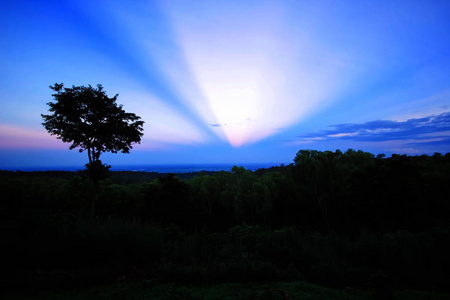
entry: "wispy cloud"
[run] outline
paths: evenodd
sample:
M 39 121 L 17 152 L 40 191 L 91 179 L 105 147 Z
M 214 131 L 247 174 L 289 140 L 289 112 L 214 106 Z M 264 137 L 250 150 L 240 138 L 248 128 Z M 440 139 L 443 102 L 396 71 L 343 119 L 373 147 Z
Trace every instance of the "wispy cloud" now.
M 26 148 L 37 149 L 67 149 L 69 146 L 47 133 L 44 128 L 37 129 L 24 127 L 8 124 L 0 124 L 0 149 L 22 149 Z
M 428 143 L 450 146 L 450 112 L 446 112 L 441 114 L 419 118 L 414 118 L 403 121 L 381 120 L 376 120 L 358 124 L 352 123 L 339 124 L 330 126 L 323 130 L 313 133 L 309 133 L 298 136 L 299 141 L 304 142 L 323 140 L 346 140 L 360 142 L 378 142 L 400 140 L 407 142 L 411 145 L 416 145 Z

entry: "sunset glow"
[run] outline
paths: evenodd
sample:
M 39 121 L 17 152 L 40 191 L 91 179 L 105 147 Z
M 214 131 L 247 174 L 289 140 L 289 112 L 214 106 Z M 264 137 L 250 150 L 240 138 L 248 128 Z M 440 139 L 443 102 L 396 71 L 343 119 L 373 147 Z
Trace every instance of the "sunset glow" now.
M 250 159 L 268 161 L 290 162 L 298 148 L 306 146 L 320 150 L 356 148 L 376 152 L 434 153 L 450 151 L 450 143 L 444 119 L 450 108 L 450 42 L 447 37 L 450 26 L 450 9 L 447 3 L 414 1 L 414 4 L 385 1 L 378 3 L 319 1 L 177 1 L 134 1 L 130 4 L 114 1 L 54 1 L 16 2 L 8 4 L 1 13 L 2 31 L 0 94 L 0 149 L 67 149 L 68 145 L 45 133 L 40 115 L 47 111 L 46 103 L 52 100 L 48 86 L 61 81 L 67 86 L 102 83 L 109 96 L 119 94 L 118 101 L 124 108 L 141 116 L 145 122 L 142 143 L 134 148 L 145 161 L 165 163 L 185 157 L 193 161 L 240 161 Z M 421 118 L 430 118 L 432 126 L 425 131 L 414 123 Z M 400 125 L 409 126 L 407 131 L 398 129 Z

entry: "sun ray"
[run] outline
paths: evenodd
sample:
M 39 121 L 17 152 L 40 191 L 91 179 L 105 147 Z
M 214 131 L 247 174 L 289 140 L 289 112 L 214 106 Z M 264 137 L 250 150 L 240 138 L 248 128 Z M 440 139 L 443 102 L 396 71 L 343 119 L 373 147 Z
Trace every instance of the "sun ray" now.
M 331 93 L 335 92 L 340 80 L 337 74 L 346 66 L 327 53 L 321 53 L 320 48 L 311 38 L 290 28 L 287 13 L 288 7 L 279 2 L 264 2 L 239 4 L 216 0 L 213 4 L 200 3 L 195 5 L 173 2 L 165 5 L 187 63 L 204 98 L 206 106 L 210 107 L 212 114 L 203 115 L 204 122 L 222 130 L 227 141 L 235 147 L 260 140 L 279 132 L 279 128 L 291 126 L 315 109 L 323 107 Z

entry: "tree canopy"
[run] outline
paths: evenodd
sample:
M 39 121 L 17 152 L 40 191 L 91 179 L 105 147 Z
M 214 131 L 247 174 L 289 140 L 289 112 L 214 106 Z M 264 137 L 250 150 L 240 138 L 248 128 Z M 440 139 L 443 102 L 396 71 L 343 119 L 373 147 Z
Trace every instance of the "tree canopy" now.
M 55 92 L 52 96 L 55 101 L 47 103 L 51 114 L 45 115 L 41 115 L 44 120 L 42 124 L 51 135 L 55 135 L 64 142 L 71 143 L 70 149 L 79 148 L 80 153 L 87 150 L 89 159 L 89 166 L 93 166 L 102 163 L 99 159 L 102 152 L 120 153 L 129 153 L 133 143 L 140 143 L 143 133 L 143 122 L 140 117 L 133 113 L 128 113 L 119 105 L 116 102 L 118 94 L 110 99 L 100 84 L 95 88 L 90 85 L 86 86 L 73 86 L 70 88 L 64 87 L 63 83 L 60 84 L 56 83 L 49 88 Z

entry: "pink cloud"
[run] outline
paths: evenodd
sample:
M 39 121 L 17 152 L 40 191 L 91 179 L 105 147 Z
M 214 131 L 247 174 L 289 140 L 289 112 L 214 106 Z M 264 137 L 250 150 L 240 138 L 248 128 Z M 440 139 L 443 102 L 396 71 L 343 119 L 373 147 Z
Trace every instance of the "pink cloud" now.
M 52 136 L 45 131 L 45 129 L 33 129 L 17 126 L 16 125 L 0 124 L 0 149 L 67 149 L 70 144 L 66 144 L 59 140 L 54 136 Z

